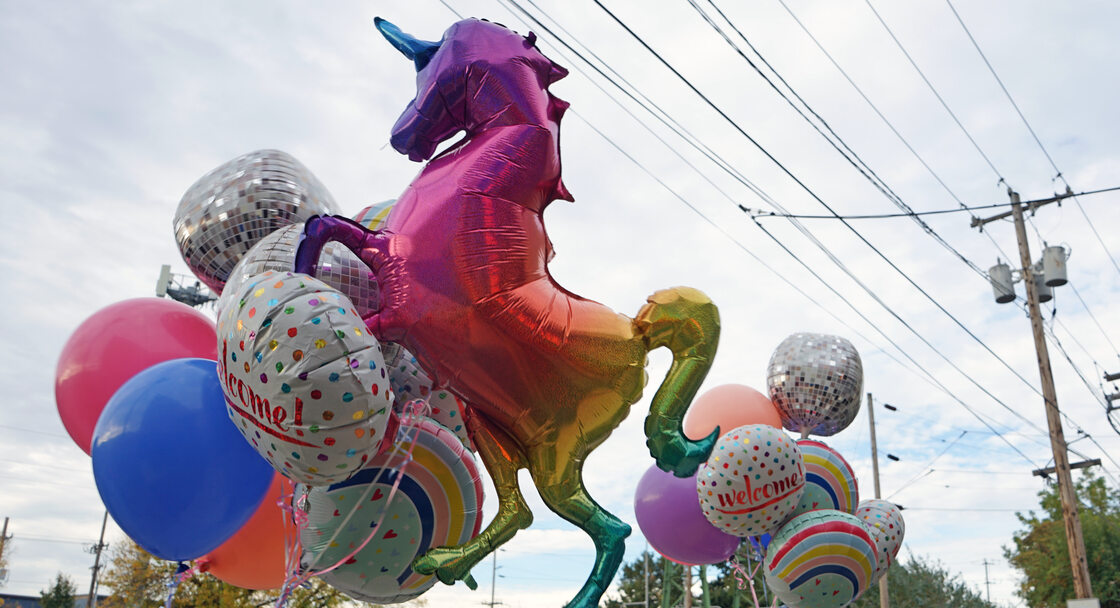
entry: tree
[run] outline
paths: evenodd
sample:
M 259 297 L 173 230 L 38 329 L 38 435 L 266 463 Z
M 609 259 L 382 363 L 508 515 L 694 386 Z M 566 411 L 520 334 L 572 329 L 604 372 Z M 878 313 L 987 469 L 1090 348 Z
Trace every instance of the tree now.
M 644 551 L 638 558 L 631 562 L 623 564 L 618 580 L 618 594 L 605 600 L 603 604 L 604 608 L 623 608 L 624 604 L 641 603 L 646 600 L 646 555 L 649 559 L 649 608 L 657 608 L 663 605 L 662 601 L 666 564 L 669 568 L 669 606 L 679 605 L 682 598 L 682 588 L 683 566 L 668 561 L 659 555 Z M 698 600 L 694 605 L 699 606 Z
M 995 604 L 988 602 L 976 591 L 970 588 L 942 565 L 927 558 L 915 557 L 906 562 L 895 562 L 888 572 L 888 593 L 892 608 L 995 608 Z M 878 608 L 880 604 L 878 584 L 874 584 L 853 604 L 851 608 Z
M 50 589 L 40 593 L 40 603 L 43 608 L 73 608 L 76 589 L 75 583 L 68 577 L 59 572 L 54 582 Z
M 178 567 L 176 563 L 158 559 L 130 540 L 114 545 L 102 585 L 113 590 L 108 598 L 98 604 L 105 608 L 159 608 L 164 606 Z M 176 608 L 202 607 L 213 608 L 259 608 L 272 605 L 277 598 L 277 591 L 252 591 L 230 585 L 206 573 L 200 573 L 189 577 L 177 586 L 172 606 Z M 348 601 L 346 595 L 314 577 L 307 586 L 298 588 L 292 593 L 287 604 L 288 608 L 338 608 Z M 374 606 L 370 604 L 350 602 L 349 605 Z
M 1056 487 L 1051 486 L 1039 492 L 1042 513 L 1015 514 L 1025 528 L 1013 535 L 1013 546 L 1004 547 L 1005 558 L 1025 576 L 1016 593 L 1034 608 L 1064 608 L 1067 599 L 1075 598 L 1060 498 Z M 1090 470 L 1085 470 L 1075 484 L 1079 511 L 1093 591 L 1103 608 L 1120 608 L 1120 496 Z

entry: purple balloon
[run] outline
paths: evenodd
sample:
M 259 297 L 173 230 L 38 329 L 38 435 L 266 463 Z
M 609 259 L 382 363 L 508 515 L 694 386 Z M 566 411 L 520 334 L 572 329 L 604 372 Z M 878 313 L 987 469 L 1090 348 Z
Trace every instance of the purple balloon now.
M 653 548 L 670 560 L 687 565 L 713 564 L 725 561 L 730 557 L 741 542 L 741 538 L 723 532 L 711 524 L 703 514 L 696 492 L 696 475 L 683 479 L 660 469 L 655 465 L 650 467 L 638 483 L 635 495 L 635 512 L 638 524 L 644 535 Z

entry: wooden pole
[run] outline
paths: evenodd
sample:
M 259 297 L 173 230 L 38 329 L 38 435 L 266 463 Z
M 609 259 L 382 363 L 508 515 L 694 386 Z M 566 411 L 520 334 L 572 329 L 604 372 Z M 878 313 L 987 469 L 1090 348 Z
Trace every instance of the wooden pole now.
M 90 608 L 96 607 L 96 595 L 98 574 L 100 567 L 100 559 L 102 551 L 105 547 L 104 540 L 108 513 L 106 511 L 103 516 L 103 520 L 98 544 L 94 547 L 95 561 L 92 571 L 90 590 L 85 607 Z
M 881 493 L 877 452 L 876 430 L 875 426 L 873 408 L 873 397 L 871 393 L 867 393 L 867 400 L 870 428 L 870 437 L 873 471 L 874 493 L 876 499 L 881 498 Z M 885 572 L 879 581 L 880 608 L 889 608 L 888 576 Z
M 1028 305 L 1035 344 L 1051 444 L 1062 507 L 1063 518 L 1072 570 L 1075 593 L 1078 599 L 1087 599 L 1093 597 L 1076 497 L 1073 487 L 1066 444 L 1058 407 L 1048 351 L 1044 336 L 1042 318 L 1038 301 L 1038 292 L 1034 279 L 1019 193 L 1009 191 L 1012 202 L 1012 211 L 1020 253 L 1023 282 L 1026 286 Z

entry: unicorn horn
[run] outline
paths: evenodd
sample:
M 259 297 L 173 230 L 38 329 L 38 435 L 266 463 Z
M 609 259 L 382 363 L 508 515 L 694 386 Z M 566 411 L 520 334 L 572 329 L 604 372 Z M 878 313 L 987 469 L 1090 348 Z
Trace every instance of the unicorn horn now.
M 397 26 L 379 17 L 375 17 L 374 22 L 376 27 L 391 44 L 409 59 L 413 60 L 417 71 L 421 71 L 428 63 L 440 46 L 440 43 L 420 40 L 404 32 Z

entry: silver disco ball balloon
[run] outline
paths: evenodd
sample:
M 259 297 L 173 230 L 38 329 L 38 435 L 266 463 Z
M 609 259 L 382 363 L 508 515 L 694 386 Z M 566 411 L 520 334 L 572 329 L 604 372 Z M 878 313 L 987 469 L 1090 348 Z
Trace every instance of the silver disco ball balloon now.
M 855 418 L 860 408 L 863 379 L 862 364 L 858 353 L 850 341 L 838 336 L 806 333 L 798 333 L 788 337 L 777 347 L 769 362 L 767 377 L 770 398 L 780 413 L 785 428 L 791 431 L 829 437 L 847 427 Z
M 274 150 L 259 150 L 236 158 L 214 169 L 192 185 L 184 195 L 175 214 L 173 226 L 179 250 L 191 271 L 215 293 L 221 293 L 227 278 L 244 255 L 255 245 L 277 229 L 304 221 L 313 216 L 338 214 L 340 210 L 325 186 L 300 162 L 285 152 Z

